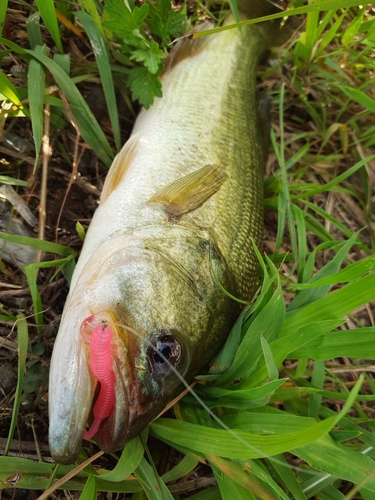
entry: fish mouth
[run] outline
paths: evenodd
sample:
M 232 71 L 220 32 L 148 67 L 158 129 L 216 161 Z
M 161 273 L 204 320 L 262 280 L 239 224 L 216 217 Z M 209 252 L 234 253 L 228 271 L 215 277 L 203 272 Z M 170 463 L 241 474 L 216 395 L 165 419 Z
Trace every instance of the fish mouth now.
M 80 333 L 79 337 L 75 336 L 68 349 L 60 349 L 57 338 L 51 365 L 49 397 L 49 409 L 50 417 L 49 440 L 51 454 L 55 461 L 62 464 L 71 464 L 76 460 L 80 452 L 82 441 L 95 423 L 95 414 L 99 415 L 97 429 L 92 436 L 103 451 L 108 452 L 116 451 L 124 446 L 128 439 L 129 407 L 129 388 L 134 387 L 132 381 L 133 377 L 128 365 L 128 347 L 133 343 L 129 336 L 120 335 L 120 328 L 109 312 L 102 312 L 88 317 L 79 327 Z M 106 369 L 113 372 L 107 386 L 105 380 L 99 381 L 92 369 L 92 357 L 97 355 L 90 346 L 90 341 L 94 333 L 95 328 L 103 328 L 104 325 L 114 333 L 110 344 L 105 347 L 110 350 L 111 365 Z M 103 391 L 113 391 L 113 404 L 103 413 L 99 405 L 103 404 Z M 64 342 L 64 348 L 68 343 Z

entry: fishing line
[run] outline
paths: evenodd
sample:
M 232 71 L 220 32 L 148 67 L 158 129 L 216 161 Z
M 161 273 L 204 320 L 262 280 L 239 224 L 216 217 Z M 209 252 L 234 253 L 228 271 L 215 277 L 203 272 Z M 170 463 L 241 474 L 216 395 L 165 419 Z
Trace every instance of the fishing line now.
M 149 340 L 145 339 L 133 329 L 125 325 L 116 322 L 116 325 L 123 328 L 133 334 L 137 337 L 145 341 L 147 346 L 152 348 L 163 360 L 168 365 L 171 370 L 185 387 L 186 391 L 191 393 L 191 394 L 201 406 L 221 428 L 227 431 L 233 437 L 242 444 L 246 446 L 250 451 L 254 451 L 260 454 L 264 453 L 261 450 L 251 445 L 241 438 L 234 430 L 230 428 L 211 410 L 194 390 L 192 385 L 190 385 L 172 364 L 168 360 L 161 351 L 157 350 L 155 346 Z M 270 461 L 289 469 L 309 475 L 313 476 L 318 475 L 321 471 L 313 471 L 290 464 L 286 464 L 282 461 L 272 456 L 264 456 L 257 459 L 266 458 Z M 336 479 L 336 477 L 332 475 L 332 480 Z M 330 476 L 328 473 L 326 477 Z

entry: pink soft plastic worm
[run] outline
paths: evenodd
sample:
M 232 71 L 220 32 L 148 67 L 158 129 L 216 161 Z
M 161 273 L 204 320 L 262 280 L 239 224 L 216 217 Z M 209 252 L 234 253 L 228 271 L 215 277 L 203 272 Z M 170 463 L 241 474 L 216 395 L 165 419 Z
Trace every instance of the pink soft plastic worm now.
M 92 373 L 96 379 L 100 382 L 100 391 L 93 410 L 94 416 L 94 420 L 89 430 L 84 431 L 84 439 L 91 439 L 98 432 L 101 422 L 111 414 L 115 401 L 115 375 L 112 366 L 112 355 L 111 342 L 113 337 L 113 333 L 110 327 L 104 323 L 96 327 L 92 332 L 90 342 L 90 365 Z

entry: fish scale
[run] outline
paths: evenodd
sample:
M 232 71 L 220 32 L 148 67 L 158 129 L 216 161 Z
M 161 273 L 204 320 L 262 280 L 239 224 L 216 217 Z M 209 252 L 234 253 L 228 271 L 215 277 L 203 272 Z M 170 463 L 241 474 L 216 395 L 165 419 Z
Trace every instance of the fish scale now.
M 221 287 L 240 299 L 250 299 L 256 282 L 257 262 L 252 243 L 261 244 L 263 221 L 263 175 L 268 147 L 269 118 L 256 89 L 256 70 L 259 59 L 269 47 L 285 41 L 291 35 L 288 29 L 279 30 L 278 23 L 262 24 L 230 30 L 200 39 L 180 42 L 172 52 L 162 76 L 163 96 L 138 116 L 131 136 L 115 159 L 105 181 L 100 203 L 91 223 L 71 283 L 52 357 L 49 396 L 50 425 L 49 436 L 51 452 L 57 463 L 71 463 L 78 456 L 85 429 L 90 426 L 91 409 L 95 404 L 95 378 L 90 369 L 90 358 L 94 355 L 82 338 L 89 337 L 96 326 L 105 323 L 113 333 L 111 348 L 116 400 L 110 415 L 101 422 L 95 438 L 102 451 L 115 451 L 139 433 L 181 390 L 181 376 L 188 382 L 210 363 L 224 342 L 241 308 Z M 272 13 L 275 7 L 265 1 L 245 0 L 241 11 L 254 9 L 252 16 Z M 167 345 L 168 360 L 163 360 L 161 350 Z M 226 25 L 234 21 L 229 15 Z

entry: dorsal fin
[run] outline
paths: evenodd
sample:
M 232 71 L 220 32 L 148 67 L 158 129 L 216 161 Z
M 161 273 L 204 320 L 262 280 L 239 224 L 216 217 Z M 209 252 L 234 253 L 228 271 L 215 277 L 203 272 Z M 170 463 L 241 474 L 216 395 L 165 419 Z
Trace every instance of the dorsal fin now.
M 131 136 L 117 155 L 114 160 L 107 175 L 101 195 L 100 202 L 101 204 L 105 202 L 109 195 L 114 191 L 121 181 L 127 169 L 137 153 L 139 149 L 140 134 L 138 133 Z
M 158 191 L 148 200 L 147 204 L 162 204 L 166 213 L 173 218 L 178 217 L 199 207 L 209 198 L 217 192 L 226 179 L 227 175 L 224 169 L 220 166 L 207 165 L 175 181 Z
M 206 36 L 195 39 L 191 39 L 195 32 L 211 29 L 214 27 L 214 23 L 204 23 L 198 26 L 188 35 L 187 35 L 177 42 L 173 49 L 169 55 L 165 62 L 163 74 L 164 74 L 170 70 L 180 62 L 185 59 L 192 57 L 198 53 L 208 44 L 212 36 Z

